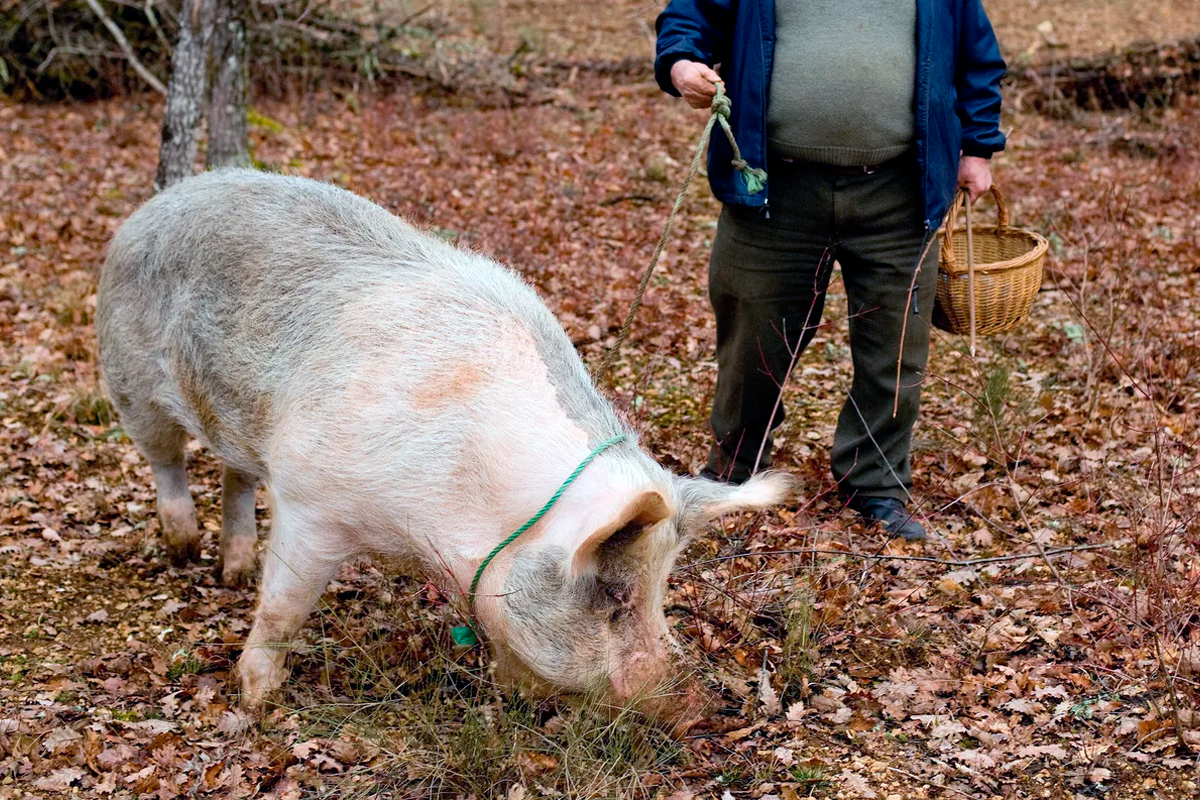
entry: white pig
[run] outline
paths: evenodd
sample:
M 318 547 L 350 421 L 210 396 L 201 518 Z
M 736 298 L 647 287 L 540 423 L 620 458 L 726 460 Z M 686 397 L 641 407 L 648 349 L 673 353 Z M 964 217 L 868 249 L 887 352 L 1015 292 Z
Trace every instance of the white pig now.
M 103 376 L 126 431 L 154 469 L 158 512 L 168 552 L 177 562 L 197 555 L 199 535 L 185 471 L 185 437 L 199 437 L 224 463 L 220 574 L 227 585 L 241 583 L 255 574 L 255 488 L 265 483 L 273 511 L 254 622 L 237 666 L 245 704 L 255 707 L 284 680 L 286 649 L 337 570 L 347 559 L 376 556 L 437 580 L 450 592 L 464 592 L 488 551 L 531 517 L 598 443 L 623 432 L 628 438 L 595 458 L 542 520 L 498 555 L 482 574 L 475 612 L 503 679 L 548 691 L 598 691 L 623 702 L 675 678 L 662 602 L 669 571 L 686 538 L 721 513 L 770 507 L 785 500 L 791 482 L 780 474 L 764 474 L 739 487 L 672 475 L 650 458 L 599 393 L 556 319 L 527 284 L 498 263 L 425 234 L 365 199 L 321 182 L 244 170 L 224 170 L 190 178 L 155 196 L 122 225 L 111 245 L 99 284 L 97 318 Z M 670 702 L 648 710 L 667 719 L 685 712 Z

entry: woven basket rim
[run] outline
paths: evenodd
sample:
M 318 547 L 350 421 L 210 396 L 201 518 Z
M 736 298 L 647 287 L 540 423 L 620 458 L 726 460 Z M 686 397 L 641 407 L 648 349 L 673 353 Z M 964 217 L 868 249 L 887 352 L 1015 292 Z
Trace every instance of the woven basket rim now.
M 1019 256 L 1001 261 L 981 263 L 976 262 L 974 268 L 976 273 L 998 273 L 1026 267 L 1044 257 L 1050 245 L 1046 238 L 1035 232 L 1010 226 L 989 225 L 991 226 L 974 226 L 974 235 L 993 235 L 999 238 L 1020 239 L 1027 244 L 1032 243 L 1033 247 Z M 939 268 L 950 275 L 962 275 L 968 273 L 968 267 L 965 263 L 947 262 L 944 258 L 939 260 Z M 961 237 L 965 238 L 966 232 L 961 230 L 955 230 L 953 241 Z M 938 230 L 940 235 L 945 236 L 945 227 Z

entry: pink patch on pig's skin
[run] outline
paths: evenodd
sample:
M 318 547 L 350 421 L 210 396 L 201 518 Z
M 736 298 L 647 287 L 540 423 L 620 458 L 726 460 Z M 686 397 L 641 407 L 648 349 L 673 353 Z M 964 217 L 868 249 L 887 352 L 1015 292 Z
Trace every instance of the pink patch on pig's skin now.
M 416 387 L 412 399 L 413 408 L 424 411 L 435 411 L 442 407 L 461 405 L 471 400 L 487 377 L 485 370 L 471 363 L 461 363 L 436 373 Z
M 346 508 L 358 522 L 356 534 L 384 536 L 387 519 L 415 520 L 402 487 L 418 485 L 434 474 L 445 518 L 463 524 L 420 528 L 436 531 L 440 560 L 452 565 L 456 581 L 464 589 L 474 572 L 461 563 L 484 556 L 500 538 L 523 524 L 589 451 L 588 433 L 566 413 L 532 334 L 517 318 L 481 305 L 450 308 L 424 304 L 422 294 L 437 288 L 418 284 L 408 287 L 382 287 L 371 297 L 345 309 L 336 327 L 357 357 L 342 366 L 342 396 L 330 405 L 336 415 L 305 409 L 285 421 L 281 437 L 294 443 L 286 454 L 289 471 L 311 469 L 324 473 L 320 486 L 307 487 L 332 497 L 352 495 L 360 478 L 341 466 L 379 463 L 370 445 L 392 435 L 428 455 L 409 472 L 374 479 L 376 485 L 395 487 L 395 507 L 374 509 L 375 522 L 358 519 L 361 508 Z M 497 525 L 496 538 L 480 537 L 480 525 L 465 520 L 488 521 L 487 529 Z M 375 495 L 376 503 L 388 506 L 391 488 Z M 503 558 L 484 579 L 503 576 Z M 420 315 L 435 317 L 420 328 L 410 322 Z M 541 536 L 541 524 L 522 538 L 527 541 Z M 455 323 L 456 335 L 436 334 Z

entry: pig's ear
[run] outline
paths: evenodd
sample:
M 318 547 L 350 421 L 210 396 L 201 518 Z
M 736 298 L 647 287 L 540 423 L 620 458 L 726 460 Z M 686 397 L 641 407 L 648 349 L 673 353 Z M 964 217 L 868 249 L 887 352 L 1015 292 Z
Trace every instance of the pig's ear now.
M 624 504 L 619 511 L 606 517 L 601 517 L 598 524 L 577 549 L 572 563 L 573 574 L 578 575 L 600 560 L 603 551 L 614 551 L 633 543 L 647 530 L 670 517 L 673 511 L 667 498 L 657 490 L 646 490 L 637 493 Z M 589 522 L 597 522 L 594 516 Z
M 690 534 L 720 516 L 735 512 L 764 510 L 782 505 L 795 496 L 797 491 L 797 480 L 786 473 L 776 471 L 761 473 L 754 476 L 741 485 L 732 485 L 699 478 L 679 478 L 684 532 Z

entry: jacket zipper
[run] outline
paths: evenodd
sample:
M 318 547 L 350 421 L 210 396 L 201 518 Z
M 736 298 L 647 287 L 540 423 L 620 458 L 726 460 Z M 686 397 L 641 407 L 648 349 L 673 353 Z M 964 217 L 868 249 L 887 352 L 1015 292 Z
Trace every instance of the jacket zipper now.
M 922 123 L 921 139 L 924 150 L 924 162 L 921 171 L 923 217 L 926 204 L 926 199 L 929 195 L 929 109 L 931 104 L 929 80 L 930 68 L 929 49 L 932 36 L 936 3 L 926 0 L 929 17 L 923 38 L 919 28 L 918 37 L 923 50 L 920 54 L 921 71 L 920 80 L 923 94 Z M 925 219 L 925 231 L 914 272 L 919 271 L 923 265 L 923 255 L 930 236 L 937 236 L 932 220 Z M 914 278 L 911 307 L 913 315 L 920 316 L 918 301 L 919 288 Z
M 760 36 L 759 40 L 760 46 L 760 59 L 762 63 L 762 84 L 760 88 L 763 95 L 761 128 L 765 140 L 767 136 L 769 94 L 768 90 L 771 77 L 767 68 L 764 43 L 765 36 Z M 764 197 L 763 209 L 764 219 L 770 220 L 769 201 L 769 183 L 770 179 L 768 174 L 767 183 L 763 190 L 767 192 L 767 197 Z M 760 26 L 762 25 L 761 10 L 760 12 Z M 766 0 L 771 3 L 775 0 Z M 771 35 L 774 37 L 774 30 Z
M 929 11 L 929 18 L 923 44 L 921 76 L 923 86 L 924 106 L 922 112 L 923 124 L 922 137 L 925 154 L 925 163 L 922 167 L 922 205 L 924 206 L 930 193 L 929 178 L 929 163 L 930 159 L 929 144 L 929 108 L 931 104 L 929 80 L 930 67 L 929 62 L 929 50 L 935 19 L 936 3 L 926 0 L 926 6 Z M 925 223 L 927 231 L 933 230 L 933 220 L 926 219 Z

